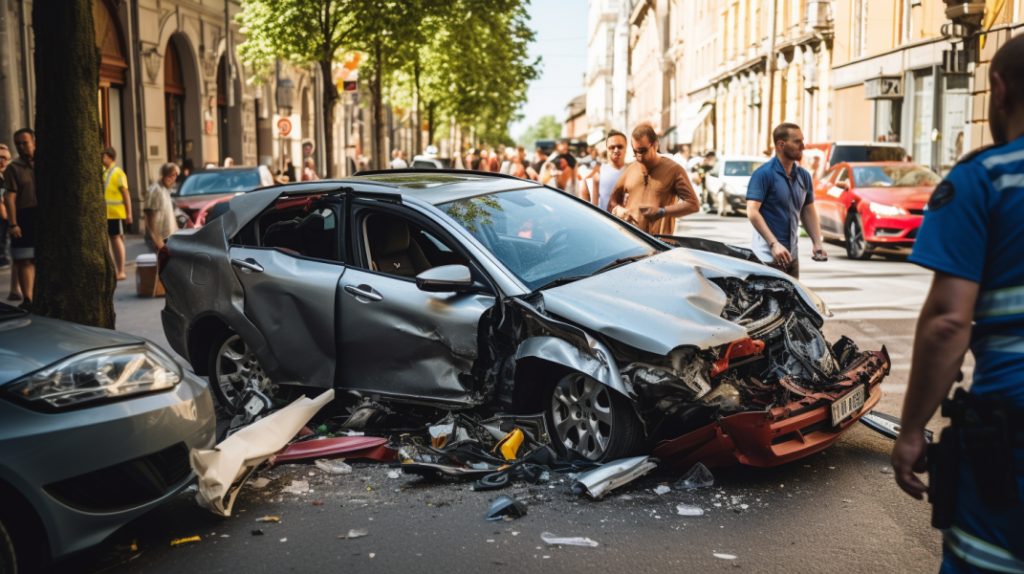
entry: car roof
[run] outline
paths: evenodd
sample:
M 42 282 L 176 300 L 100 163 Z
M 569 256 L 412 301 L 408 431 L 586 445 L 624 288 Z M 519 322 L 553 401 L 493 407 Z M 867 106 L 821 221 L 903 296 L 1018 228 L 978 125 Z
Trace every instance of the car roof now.
M 395 194 L 419 199 L 430 204 L 436 205 L 473 197 L 512 190 L 545 187 L 536 182 L 498 173 L 462 170 L 409 168 L 401 170 L 364 171 L 347 178 L 290 184 L 265 189 L 275 189 L 290 195 L 323 192 L 344 187 L 359 187 L 358 191 Z
M 767 162 L 772 158 L 768 157 L 753 155 L 719 155 L 715 157 L 718 162 L 729 161 L 756 161 Z
M 230 167 L 222 167 L 200 168 L 193 171 L 194 174 L 202 173 L 219 172 L 242 171 L 246 171 L 259 170 L 262 166 L 232 166 Z

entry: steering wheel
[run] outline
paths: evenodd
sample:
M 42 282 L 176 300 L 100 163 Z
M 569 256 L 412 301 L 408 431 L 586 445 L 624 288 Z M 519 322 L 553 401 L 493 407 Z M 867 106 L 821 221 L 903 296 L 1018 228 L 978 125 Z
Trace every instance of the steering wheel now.
M 563 228 L 550 237 L 546 243 L 547 246 L 552 246 L 561 240 L 563 243 L 560 247 L 555 247 L 548 251 L 547 256 L 552 257 L 566 249 L 569 245 L 569 239 L 570 229 L 566 228 Z

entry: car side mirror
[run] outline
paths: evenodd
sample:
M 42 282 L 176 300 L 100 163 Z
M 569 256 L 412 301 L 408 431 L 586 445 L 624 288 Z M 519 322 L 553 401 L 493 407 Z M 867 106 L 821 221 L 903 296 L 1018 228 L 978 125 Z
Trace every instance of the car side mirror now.
M 416 285 L 421 291 L 442 293 L 451 292 L 458 292 L 470 290 L 474 287 L 474 282 L 469 268 L 464 265 L 445 265 L 426 270 L 416 276 Z

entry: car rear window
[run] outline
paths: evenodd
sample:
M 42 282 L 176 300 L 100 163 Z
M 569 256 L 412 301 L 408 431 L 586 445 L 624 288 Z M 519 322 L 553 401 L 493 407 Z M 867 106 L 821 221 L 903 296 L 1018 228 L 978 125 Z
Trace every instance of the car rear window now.
M 906 161 L 906 152 L 902 147 L 894 146 L 850 145 L 835 145 L 829 164 L 834 165 L 845 162 L 877 162 L 890 161 L 901 162 Z
M 727 161 L 722 172 L 724 176 L 751 176 L 756 169 L 765 163 L 765 161 Z
M 249 170 L 239 170 L 208 172 L 201 172 L 190 175 L 183 183 L 179 192 L 181 196 L 199 195 L 221 193 L 233 193 L 250 191 L 261 186 L 260 174 L 256 168 Z

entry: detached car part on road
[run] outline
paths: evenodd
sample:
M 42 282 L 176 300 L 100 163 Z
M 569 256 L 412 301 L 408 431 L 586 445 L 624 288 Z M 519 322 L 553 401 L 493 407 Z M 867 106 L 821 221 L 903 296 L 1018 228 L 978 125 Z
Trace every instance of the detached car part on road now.
M 213 446 L 215 430 L 213 402 L 206 382 L 180 368 L 168 354 L 143 339 L 123 333 L 29 315 L 13 307 L 0 303 L 0 572 L 31 571 L 95 545 L 121 527 L 167 500 L 190 482 L 194 476 L 189 464 L 189 449 Z
M 159 260 L 167 296 L 162 322 L 170 345 L 211 381 L 217 398 L 231 411 L 260 411 L 295 386 L 332 387 L 351 400 L 349 428 L 360 428 L 380 416 L 423 405 L 446 410 L 481 409 L 511 413 L 545 413 L 553 442 L 600 462 L 651 452 L 686 471 L 698 459 L 709 466 L 736 463 L 770 467 L 826 448 L 878 401 L 890 361 L 884 352 L 862 352 L 846 337 L 830 345 L 820 331 L 828 309 L 817 296 L 787 276 L 759 263 L 750 251 L 707 240 L 649 236 L 583 201 L 532 182 L 495 174 L 408 170 L 370 173 L 346 180 L 309 182 L 257 191 L 231 199 L 229 211 L 203 228 L 175 233 Z

